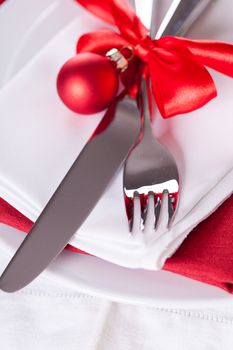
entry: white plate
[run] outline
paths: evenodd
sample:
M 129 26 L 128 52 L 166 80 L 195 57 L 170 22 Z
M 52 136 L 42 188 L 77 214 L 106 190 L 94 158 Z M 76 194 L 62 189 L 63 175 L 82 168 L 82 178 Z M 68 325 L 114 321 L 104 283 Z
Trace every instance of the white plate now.
M 123 268 L 96 258 L 64 251 L 40 277 L 37 281 L 32 283 L 31 288 L 44 278 L 54 284 L 63 285 L 79 291 L 123 302 L 145 304 L 160 307 L 189 307 L 211 306 L 233 304 L 233 297 L 219 289 L 164 271 L 153 272 Z M 56 32 L 60 28 L 75 16 L 76 5 L 71 1 L 63 0 L 57 1 L 45 0 L 41 1 L 33 0 L 21 0 L 20 4 L 15 0 L 9 0 L 8 4 L 4 5 L 0 11 L 0 23 L 4 31 L 0 30 L 0 42 L 7 46 L 1 50 L 4 54 L 1 58 L 0 68 L 2 69 L 1 75 L 3 85 L 51 38 Z M 1 224 L 1 267 L 3 268 L 23 238 L 25 234 Z M 2 33 L 8 31 L 8 40 L 4 40 Z M 14 22 L 14 26 L 9 25 Z
M 166 271 L 153 272 L 145 270 L 133 269 L 129 269 L 118 266 L 97 258 L 67 251 L 63 251 L 49 267 L 34 281 L 26 288 L 30 291 L 32 289 L 43 289 L 45 285 L 50 288 L 52 287 L 59 291 L 62 288 L 66 289 L 70 294 L 77 292 L 85 293 L 104 298 L 120 302 L 145 305 L 166 308 L 192 308 L 226 306 L 233 306 L 233 297 L 222 290 Z M 1 234 L 0 249 L 0 274 L 9 260 L 25 236 L 26 234 L 4 225 L 0 225 Z

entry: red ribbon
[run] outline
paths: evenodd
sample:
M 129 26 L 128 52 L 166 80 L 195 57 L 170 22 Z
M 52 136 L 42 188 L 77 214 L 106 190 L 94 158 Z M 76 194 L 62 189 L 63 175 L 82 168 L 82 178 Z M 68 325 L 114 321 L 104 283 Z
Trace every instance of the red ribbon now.
M 89 11 L 109 23 L 116 25 L 120 33 L 119 34 L 110 30 L 98 31 L 86 34 L 80 37 L 77 46 L 77 52 L 91 52 L 104 54 L 113 47 L 120 49 L 124 46 L 129 46 L 133 47 L 138 58 L 148 67 L 152 84 L 153 92 L 159 109 L 163 117 L 167 118 L 175 115 L 189 112 L 201 107 L 217 95 L 216 88 L 212 78 L 205 66 L 209 67 L 226 75 L 233 77 L 233 45 L 227 43 L 215 41 L 192 40 L 183 38 L 166 36 L 158 40 L 152 40 L 148 34 L 148 29 L 144 26 L 128 3 L 124 0 L 76 0 Z M 124 81 L 126 85 L 131 81 L 139 67 L 137 62 L 127 70 Z

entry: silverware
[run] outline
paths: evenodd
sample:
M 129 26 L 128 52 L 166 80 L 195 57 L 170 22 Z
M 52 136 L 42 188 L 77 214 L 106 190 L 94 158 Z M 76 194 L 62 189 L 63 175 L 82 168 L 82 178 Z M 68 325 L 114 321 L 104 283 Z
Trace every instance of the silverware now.
M 128 152 L 138 137 L 140 129 L 140 114 L 137 107 L 136 101 L 129 97 L 125 97 L 123 100 L 115 102 L 109 109 L 93 135 L 80 154 L 46 206 L 29 233 L 26 237 L 3 273 L 0 279 L 0 289 L 9 292 L 15 291 L 24 287 L 40 274 L 47 266 L 60 252 L 66 245 L 72 236 L 79 228 L 90 213 L 104 192 L 111 180 L 123 163 Z
M 195 21 L 199 18 L 210 3 L 215 0 L 182 0 L 180 1 L 174 0 L 171 5 L 166 14 L 156 34 L 155 38 L 157 39 L 162 36 L 169 35 L 183 36 L 190 28 Z
M 110 108 L 97 128 L 91 139 L 84 148 L 46 206 L 30 232 L 26 237 L 3 273 L 0 279 L 0 289 L 9 292 L 15 291 L 24 287 L 40 274 L 65 246 L 73 235 L 83 223 L 100 198 L 113 177 L 122 164 L 128 152 L 138 137 L 140 129 L 140 115 L 135 102 L 130 98 L 126 98 Z
M 153 100 L 150 85 L 143 79 L 141 86 L 141 96 L 139 104 L 141 109 L 142 126 L 139 140 L 129 154 L 124 166 L 123 185 L 125 203 L 129 226 L 130 231 L 143 230 L 149 226 L 146 223 L 148 217 L 154 216 L 153 223 L 154 229 L 158 224 L 160 215 L 166 216 L 167 225 L 169 225 L 174 217 L 179 196 L 179 178 L 177 166 L 175 160 L 167 149 L 154 138 L 151 126 L 151 119 Z M 174 0 L 161 24 L 156 36 L 156 38 L 165 35 L 172 35 L 184 33 L 193 23 L 211 0 L 181 0 L 179 3 Z M 150 36 L 155 30 L 155 21 L 151 20 Z M 161 212 L 162 201 L 167 202 L 167 208 Z M 136 205 L 139 209 L 140 215 L 136 215 Z M 153 12 L 155 10 L 153 5 Z
M 124 196 L 130 231 L 139 227 L 143 230 L 147 215 L 148 201 L 154 201 L 155 212 L 154 215 L 154 228 L 159 218 L 161 203 L 164 198 L 164 193 L 168 198 L 168 205 L 169 219 L 170 221 L 175 211 L 179 193 L 179 181 L 178 170 L 174 159 L 164 146 L 157 141 L 153 134 L 150 119 L 150 109 L 152 98 L 150 83 L 143 78 L 141 84 L 140 90 L 141 94 L 139 104 L 141 111 L 142 125 L 140 141 L 130 153 L 125 164 L 123 177 L 124 189 Z M 137 223 L 137 215 L 134 215 L 134 202 L 136 196 L 140 200 L 141 206 L 141 217 Z

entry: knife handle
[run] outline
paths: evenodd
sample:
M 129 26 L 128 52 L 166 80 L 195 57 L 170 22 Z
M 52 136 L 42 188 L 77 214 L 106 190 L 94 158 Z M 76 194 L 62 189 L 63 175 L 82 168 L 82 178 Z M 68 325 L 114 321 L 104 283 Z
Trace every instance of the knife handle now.
M 167 35 L 172 36 L 176 35 L 177 36 L 183 36 L 200 15 L 205 9 L 213 0 L 182 0 L 178 2 L 176 0 L 172 2 L 172 3 L 169 9 L 160 26 L 156 35 L 156 40 L 162 36 L 166 36 Z

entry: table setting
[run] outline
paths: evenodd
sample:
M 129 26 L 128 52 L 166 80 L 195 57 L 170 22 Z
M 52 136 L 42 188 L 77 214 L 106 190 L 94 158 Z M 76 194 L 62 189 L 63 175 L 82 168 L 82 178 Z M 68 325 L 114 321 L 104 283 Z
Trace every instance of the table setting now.
M 233 278 L 232 240 L 233 224 L 233 144 L 232 137 L 233 45 L 231 5 L 230 0 L 169 1 L 136 1 L 110 0 L 103 3 L 97 0 L 55 1 L 44 0 L 40 2 L 23 0 L 20 4 L 13 0 L 5 0 L 0 7 L 0 40 L 2 47 L 0 90 L 1 127 L 0 132 L 0 234 L 1 267 L 0 288 L 7 299 L 7 292 L 17 295 L 44 285 L 50 290 L 70 289 L 75 293 L 83 293 L 112 302 L 137 305 L 141 307 L 200 309 L 201 308 L 232 308 Z

